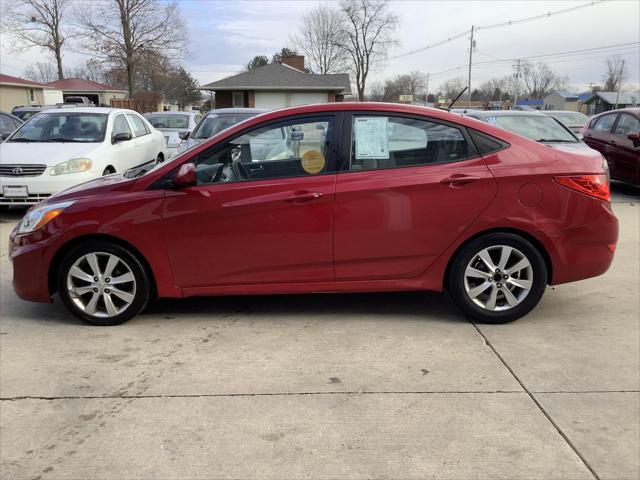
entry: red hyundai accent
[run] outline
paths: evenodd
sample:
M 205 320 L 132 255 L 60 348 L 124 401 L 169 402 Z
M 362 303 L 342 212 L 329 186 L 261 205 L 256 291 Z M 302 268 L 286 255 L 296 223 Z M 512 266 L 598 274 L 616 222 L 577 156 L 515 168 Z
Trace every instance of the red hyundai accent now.
M 116 325 L 140 313 L 152 298 L 221 295 L 447 290 L 463 312 L 478 321 L 502 323 L 524 316 L 539 302 L 546 286 L 584 279 L 605 273 L 612 261 L 618 234 L 618 222 L 611 209 L 606 163 L 597 151 L 560 144 L 556 148 L 540 144 L 482 122 L 433 109 L 391 104 L 341 103 L 290 108 L 267 113 L 243 122 L 155 168 L 104 177 L 60 193 L 31 209 L 13 230 L 10 241 L 15 291 L 24 300 L 49 302 L 56 292 L 71 311 L 91 324 Z

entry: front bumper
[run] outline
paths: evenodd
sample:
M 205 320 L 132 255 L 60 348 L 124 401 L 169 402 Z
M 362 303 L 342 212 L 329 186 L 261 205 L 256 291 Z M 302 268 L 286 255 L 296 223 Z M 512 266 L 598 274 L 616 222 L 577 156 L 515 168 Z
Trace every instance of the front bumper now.
M 60 238 L 56 235 L 50 234 L 46 227 L 29 234 L 21 235 L 16 235 L 14 227 L 9 239 L 9 258 L 13 265 L 13 279 L 12 284 L 17 295 L 23 300 L 48 303 L 52 302 L 49 287 L 49 269 L 54 253 L 59 248 Z
M 100 172 L 91 171 L 53 176 L 46 171 L 38 176 L 22 176 L 0 177 L 0 205 L 34 205 L 54 194 L 87 181 L 92 180 L 101 176 Z M 29 195 L 26 197 L 5 197 L 4 192 L 4 186 L 25 186 Z

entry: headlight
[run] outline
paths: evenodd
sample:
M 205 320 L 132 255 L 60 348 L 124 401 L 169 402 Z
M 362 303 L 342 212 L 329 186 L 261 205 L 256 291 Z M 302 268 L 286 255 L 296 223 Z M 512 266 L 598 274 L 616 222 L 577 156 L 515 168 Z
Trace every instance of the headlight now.
M 59 164 L 52 168 L 50 175 L 57 175 L 82 172 L 91 169 L 92 165 L 92 160 L 85 158 L 77 158 Z
M 17 230 L 17 234 L 24 234 L 32 232 L 42 227 L 61 213 L 66 208 L 70 206 L 75 202 L 71 201 L 67 201 L 44 205 L 39 207 L 35 207 L 27 212 L 18 225 Z

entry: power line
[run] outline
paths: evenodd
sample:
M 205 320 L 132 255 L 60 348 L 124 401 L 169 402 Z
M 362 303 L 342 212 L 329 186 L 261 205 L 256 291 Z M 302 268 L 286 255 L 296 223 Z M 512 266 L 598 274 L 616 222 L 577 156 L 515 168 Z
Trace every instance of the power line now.
M 544 14 L 540 14 L 535 16 L 521 19 L 504 21 L 494 24 L 482 26 L 476 26 L 474 30 L 486 30 L 505 26 L 509 26 L 538 20 L 578 10 L 584 8 L 593 6 L 609 0 L 595 0 L 588 3 L 572 7 L 554 11 L 550 11 Z M 463 37 L 471 33 L 471 29 L 465 31 L 429 45 L 390 57 L 389 60 L 391 60 L 408 56 L 437 47 Z
M 630 42 L 626 43 L 585 49 L 535 55 L 517 57 L 521 60 L 527 60 L 545 58 L 563 57 L 580 56 L 588 53 L 610 49 L 620 49 L 621 47 L 640 46 L 640 42 Z M 496 57 L 492 57 L 498 59 L 491 61 L 475 62 L 473 66 L 492 65 L 511 63 L 516 60 L 515 58 L 507 59 L 500 59 Z M 434 73 L 430 73 L 431 77 L 438 76 L 449 72 L 468 67 L 468 64 L 464 64 L 453 67 Z

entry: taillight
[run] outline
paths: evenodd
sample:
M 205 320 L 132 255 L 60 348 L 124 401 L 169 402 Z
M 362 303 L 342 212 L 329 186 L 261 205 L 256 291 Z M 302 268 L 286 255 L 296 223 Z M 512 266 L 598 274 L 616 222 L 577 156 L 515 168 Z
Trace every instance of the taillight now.
M 554 179 L 557 183 L 563 186 L 574 190 L 584 194 L 589 195 L 609 202 L 611 196 L 609 182 L 606 174 L 597 174 L 595 175 L 556 176 Z

